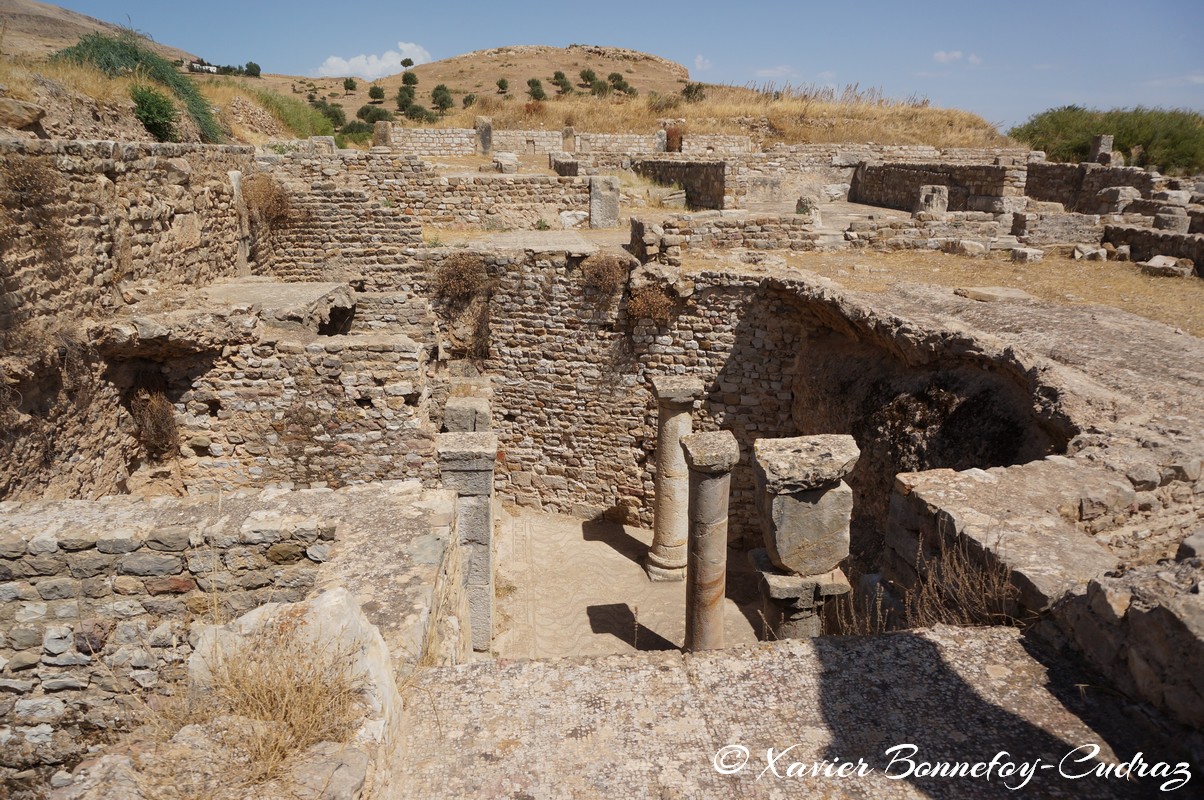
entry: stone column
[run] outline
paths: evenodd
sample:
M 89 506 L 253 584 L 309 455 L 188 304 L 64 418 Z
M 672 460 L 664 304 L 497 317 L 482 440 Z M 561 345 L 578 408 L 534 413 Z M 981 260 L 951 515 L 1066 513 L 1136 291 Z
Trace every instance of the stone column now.
M 731 471 L 739 459 L 739 447 L 731 431 L 694 433 L 680 440 L 689 472 L 689 498 L 688 509 L 689 527 L 684 650 L 689 652 L 723 648 L 725 643 L 724 616 L 727 559 L 728 517 Z
M 766 549 L 753 551 L 749 557 L 759 574 L 763 608 L 767 624 L 775 638 L 798 638 L 819 635 L 822 631 L 822 611 L 827 599 L 852 591 L 838 563 L 849 555 L 849 529 L 852 510 L 852 489 L 842 480 L 855 466 L 860 454 L 851 435 L 821 435 L 780 439 L 764 439 L 754 442 L 753 462 L 756 485 L 756 501 Z
M 494 624 L 493 511 L 493 488 L 498 438 L 492 433 L 442 433 L 437 437 L 436 450 L 444 488 L 457 492 L 455 523 L 462 556 L 467 560 L 462 571 L 469 608 L 472 648 L 486 653 L 490 649 Z
M 616 227 L 619 223 L 619 182 L 617 177 L 607 176 L 596 176 L 589 179 L 590 195 L 590 228 L 607 228 Z
M 1110 164 L 1113 145 L 1114 135 L 1103 134 L 1093 136 L 1087 161 L 1106 165 Z
M 474 127 L 476 134 L 475 150 L 477 154 L 484 155 L 490 155 L 492 151 L 492 117 L 479 116 L 475 118 Z
M 686 546 L 688 535 L 688 470 L 680 442 L 682 437 L 691 433 L 693 402 L 703 394 L 703 384 L 699 378 L 680 376 L 656 376 L 651 379 L 653 392 L 658 402 L 658 418 L 654 510 L 654 536 L 645 567 L 650 579 L 656 581 L 678 581 L 684 579 L 687 559 Z

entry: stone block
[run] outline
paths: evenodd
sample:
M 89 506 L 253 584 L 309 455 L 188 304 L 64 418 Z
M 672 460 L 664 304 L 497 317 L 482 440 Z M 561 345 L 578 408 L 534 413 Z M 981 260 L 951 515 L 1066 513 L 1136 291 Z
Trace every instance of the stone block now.
M 683 449 L 687 466 L 691 471 L 710 474 L 717 474 L 729 472 L 739 460 L 739 446 L 730 430 L 689 434 L 681 438 L 680 442 Z
M 1013 263 L 1036 263 L 1041 261 L 1045 254 L 1043 250 L 1038 248 L 1018 248 L 1011 249 L 1011 259 Z
M 1174 257 L 1165 255 L 1157 255 L 1144 262 L 1140 262 L 1138 266 L 1144 274 L 1159 277 L 1190 277 L 1194 272 L 1194 263 L 1189 259 L 1178 259 Z
M 831 571 L 849 554 L 850 536 L 849 527 L 853 504 L 852 489 L 842 481 L 836 487 L 783 494 L 757 493 L 757 501 L 767 553 L 774 565 L 783 570 L 804 576 L 817 575 Z
M 618 178 L 609 176 L 598 176 L 590 178 L 590 228 L 609 228 L 619 226 L 619 185 Z
M 153 552 L 141 552 L 127 555 L 118 561 L 118 569 L 123 575 L 146 576 L 160 576 L 178 574 L 183 568 L 183 559 L 179 556 Z
M 131 529 L 116 529 L 98 534 L 96 541 L 96 548 L 100 553 L 117 554 L 124 554 L 133 552 L 142 546 L 144 539 L 144 533 Z
M 160 551 L 180 552 L 185 550 L 189 547 L 191 531 L 184 527 L 170 527 L 156 530 L 146 537 L 146 546 L 150 549 Z
M 436 455 L 441 472 L 456 471 L 492 471 L 496 462 L 497 450 L 497 436 L 491 433 L 471 432 L 440 433 L 436 438 Z
M 488 652 L 492 644 L 492 634 L 494 626 L 494 588 L 492 584 L 485 586 L 471 587 L 467 594 L 472 637 L 472 650 L 479 652 Z
M 690 376 L 668 375 L 655 375 L 650 378 L 653 394 L 659 403 L 670 405 L 692 405 L 695 400 L 701 398 L 704 392 L 704 385 L 700 378 Z
M 948 211 L 949 199 L 949 190 L 947 186 L 941 185 L 922 185 L 919 190 L 919 194 L 913 207 L 913 214 L 926 213 L 943 214 Z
M 1194 532 L 1186 539 L 1180 543 L 1176 556 L 1176 560 L 1185 560 L 1191 558 L 1204 558 L 1204 528 L 1200 528 Z
M 857 463 L 860 453 L 853 436 L 833 434 L 811 436 L 755 440 L 753 450 L 753 463 L 758 492 L 774 494 L 795 493 L 835 484 L 851 472 Z
M 457 528 L 459 532 L 459 539 L 461 543 L 475 543 L 491 545 L 493 536 L 493 520 L 492 499 L 487 496 L 468 496 L 457 499 Z
M 450 433 L 463 432 L 488 432 L 490 428 L 490 420 L 491 414 L 489 400 L 483 397 L 452 397 L 447 400 L 444 412 L 443 430 Z

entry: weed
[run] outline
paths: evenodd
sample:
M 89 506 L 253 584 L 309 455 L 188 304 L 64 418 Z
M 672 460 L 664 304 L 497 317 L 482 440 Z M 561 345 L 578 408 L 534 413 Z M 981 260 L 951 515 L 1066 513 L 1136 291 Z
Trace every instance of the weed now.
M 628 315 L 636 319 L 649 319 L 659 326 L 664 326 L 668 324 L 672 310 L 675 306 L 675 301 L 665 289 L 657 286 L 644 286 L 632 292 L 627 305 Z
M 248 209 L 254 218 L 270 227 L 287 224 L 294 215 L 292 204 L 288 193 L 271 175 L 261 173 L 247 177 L 242 183 L 242 194 Z
M 591 255 L 581 263 L 582 279 L 585 287 L 592 289 L 605 296 L 613 296 L 627 283 L 628 271 L 626 260 L 614 254 L 604 252 Z
M 174 407 L 162 391 L 144 388 L 138 388 L 129 402 L 130 411 L 135 423 L 138 439 L 150 457 L 156 459 L 164 459 L 178 450 L 179 436 Z
M 544 218 L 540 217 L 535 224 L 535 229 L 542 231 L 550 230 L 551 226 Z
M 486 267 L 480 256 L 468 253 L 454 253 L 442 261 L 435 273 L 432 285 L 433 294 L 438 298 L 453 305 L 463 304 L 483 293 L 488 289 L 489 279 Z
M 158 142 L 176 141 L 176 124 L 178 113 L 170 98 L 166 94 L 152 86 L 144 84 L 134 84 L 129 91 L 134 103 L 134 115 Z

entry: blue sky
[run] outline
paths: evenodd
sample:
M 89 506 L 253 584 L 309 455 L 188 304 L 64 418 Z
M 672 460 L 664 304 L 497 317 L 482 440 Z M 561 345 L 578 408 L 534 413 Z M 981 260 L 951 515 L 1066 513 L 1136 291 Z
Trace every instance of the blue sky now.
M 214 63 L 259 62 L 266 72 L 306 75 L 357 73 L 368 78 L 408 54 L 417 61 L 440 59 L 473 50 L 515 44 L 596 44 L 629 47 L 684 63 L 695 80 L 718 83 L 856 84 L 881 87 L 888 96 L 924 95 L 936 106 L 965 108 L 1007 128 L 1046 108 L 1072 103 L 1103 108 L 1140 105 L 1204 109 L 1204 0 L 1141 0 L 962 2 L 882 1 L 733 3 L 656 0 L 649 2 L 386 2 L 363 0 L 348 4 L 294 0 L 286 4 L 227 0 L 68 0 L 60 5 L 107 21 L 132 25 L 158 41 L 188 50 Z

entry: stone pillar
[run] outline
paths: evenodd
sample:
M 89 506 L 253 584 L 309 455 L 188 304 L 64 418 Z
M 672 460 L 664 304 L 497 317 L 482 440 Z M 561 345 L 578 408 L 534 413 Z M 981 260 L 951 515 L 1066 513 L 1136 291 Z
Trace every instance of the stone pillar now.
M 609 176 L 598 176 L 589 178 L 590 190 L 590 228 L 605 228 L 616 227 L 619 222 L 619 182 L 617 177 Z
M 476 133 L 476 153 L 482 155 L 489 155 L 492 151 L 492 117 L 479 116 L 475 118 L 474 126 Z
M 948 212 L 949 196 L 949 190 L 947 186 L 939 185 L 925 185 L 920 187 L 920 191 L 913 209 L 913 216 L 923 213 L 943 214 Z
M 1111 164 L 1111 155 L 1113 147 L 1114 136 L 1101 134 L 1093 137 L 1087 161 L 1107 165 Z
M 654 536 L 645 567 L 650 579 L 656 581 L 676 581 L 684 579 L 687 560 L 686 546 L 688 535 L 688 468 L 680 443 L 683 436 L 691 434 L 693 402 L 702 396 L 703 384 L 699 378 L 680 376 L 656 376 L 651 379 L 653 391 L 658 403 L 658 413 L 654 513 Z
M 392 123 L 381 119 L 374 124 L 373 135 L 373 146 L 392 147 Z
M 689 521 L 685 635 L 684 649 L 689 652 L 723 648 L 725 643 L 724 616 L 727 559 L 728 517 L 731 471 L 739 459 L 739 446 L 730 430 L 693 434 L 683 437 L 681 444 L 689 471 L 688 517 Z
M 445 433 L 437 436 L 436 450 L 444 488 L 457 492 L 455 524 L 464 560 L 463 578 L 469 609 L 472 646 L 475 651 L 490 651 L 494 624 L 493 511 L 493 487 L 497 448 L 497 435 L 485 433 Z
M 576 152 L 576 134 L 575 129 L 571 126 L 565 126 L 562 131 L 562 148 L 563 152 L 570 153 Z
M 780 439 L 764 439 L 754 442 L 753 462 L 756 485 L 756 501 L 766 549 L 753 551 L 749 557 L 759 574 L 765 620 L 775 638 L 796 638 L 819 635 L 822 631 L 822 611 L 827 599 L 852 591 L 838 563 L 849 555 L 849 528 L 852 510 L 852 489 L 842 480 L 855 466 L 860 453 L 851 435 L 821 435 Z

